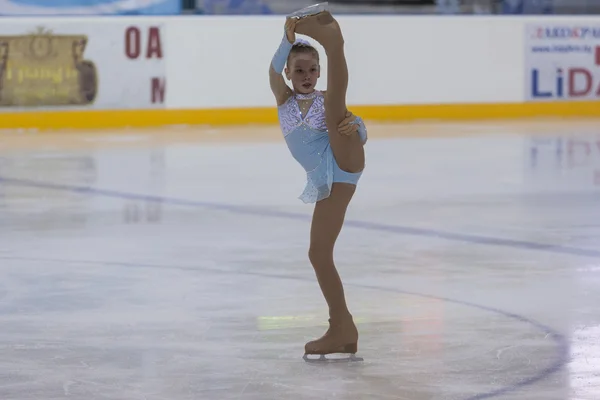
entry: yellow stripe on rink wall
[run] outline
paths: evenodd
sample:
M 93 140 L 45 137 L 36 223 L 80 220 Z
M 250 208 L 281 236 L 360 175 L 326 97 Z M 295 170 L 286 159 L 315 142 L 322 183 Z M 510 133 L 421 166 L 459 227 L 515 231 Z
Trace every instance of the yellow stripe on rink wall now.
M 82 111 L 53 111 L 0 113 L 0 129 L 32 129 L 45 130 L 68 129 L 99 129 L 133 127 L 150 127 L 174 125 L 210 125 L 221 126 L 226 125 L 271 124 L 277 123 L 277 113 L 274 107 L 258 108 L 175 110 L 160 109 L 156 110 L 104 110 Z M 452 104 L 361 106 L 349 106 L 351 111 L 367 120 L 386 122 L 406 122 L 418 120 L 467 120 L 506 119 L 540 117 L 600 117 L 600 101 L 579 102 L 516 103 L 498 104 Z

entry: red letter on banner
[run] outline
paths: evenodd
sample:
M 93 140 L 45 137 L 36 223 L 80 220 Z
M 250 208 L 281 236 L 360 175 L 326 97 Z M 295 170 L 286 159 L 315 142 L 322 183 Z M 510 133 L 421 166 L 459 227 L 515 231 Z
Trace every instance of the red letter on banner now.
M 152 56 L 156 56 L 156 58 L 162 59 L 163 54 L 162 53 L 162 48 L 161 44 L 160 31 L 158 27 L 151 27 L 149 30 L 149 35 L 147 51 L 147 58 L 149 59 L 154 57 Z
M 164 103 L 166 80 L 163 78 L 155 78 L 157 77 L 151 79 L 151 103 Z
M 139 57 L 141 50 L 141 33 L 137 27 L 128 27 L 125 32 L 125 52 L 127 57 L 131 59 L 136 59 Z

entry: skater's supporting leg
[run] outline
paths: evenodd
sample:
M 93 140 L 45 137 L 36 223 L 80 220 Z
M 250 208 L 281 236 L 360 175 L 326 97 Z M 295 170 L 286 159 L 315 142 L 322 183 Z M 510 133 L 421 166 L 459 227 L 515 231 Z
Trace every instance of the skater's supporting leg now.
M 342 283 L 334 263 L 333 256 L 334 246 L 342 227 L 348 205 L 355 191 L 355 185 L 343 183 L 334 183 L 329 197 L 318 202 L 315 206 L 312 223 L 309 256 L 323 294 L 329 307 L 330 322 L 331 326 L 326 335 L 315 341 L 307 343 L 305 353 L 321 353 L 344 352 L 345 345 L 353 345 L 355 349 L 358 338 L 358 332 L 347 307 Z
M 346 210 L 355 190 L 355 185 L 340 183 L 334 183 L 330 197 L 316 203 L 313 215 L 310 236 L 309 258 L 314 268 L 320 286 L 329 308 L 330 316 L 348 314 L 348 310 L 341 281 L 335 266 L 333 257 L 334 247 L 344 222 Z

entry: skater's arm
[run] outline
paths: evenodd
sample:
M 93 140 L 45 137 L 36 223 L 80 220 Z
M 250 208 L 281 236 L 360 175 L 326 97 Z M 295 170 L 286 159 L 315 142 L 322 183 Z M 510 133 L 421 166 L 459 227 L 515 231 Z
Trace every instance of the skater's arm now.
M 285 26 L 284 35 L 280 44 L 271 61 L 269 68 L 270 87 L 276 99 L 278 105 L 284 104 L 292 94 L 292 91 L 287 84 L 286 84 L 282 74 L 289 54 L 295 40 L 295 35 L 294 31 L 295 27 L 295 20 L 291 19 L 287 19 Z
M 278 106 L 284 104 L 292 94 L 292 91 L 289 87 L 285 82 L 283 77 L 281 73 L 277 73 L 271 64 L 269 71 L 270 86 L 273 93 L 275 97 Z

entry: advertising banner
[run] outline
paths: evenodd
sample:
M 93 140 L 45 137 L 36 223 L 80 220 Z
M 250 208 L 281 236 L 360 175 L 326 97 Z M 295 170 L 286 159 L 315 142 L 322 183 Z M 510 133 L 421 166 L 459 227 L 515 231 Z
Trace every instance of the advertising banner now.
M 42 16 L 57 15 L 176 15 L 181 13 L 182 5 L 181 0 L 0 0 L 0 15 Z
M 557 101 L 600 100 L 600 24 L 575 24 L 550 23 L 546 24 L 531 24 L 526 26 L 525 51 L 526 101 Z
M 111 21 L 93 20 L 82 22 L 64 20 L 40 25 L 12 20 L 0 25 L 0 113 L 44 108 L 51 109 L 139 109 L 164 107 L 166 83 L 165 56 L 165 27 L 162 23 L 137 22 L 133 20 Z

